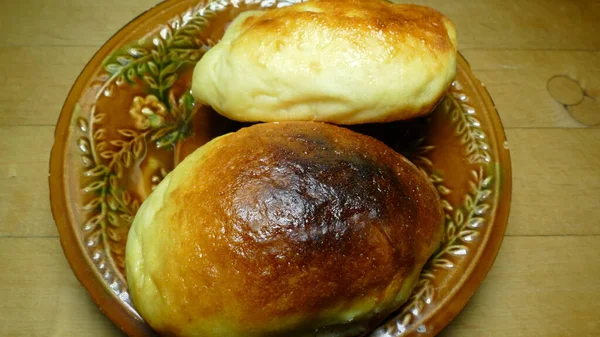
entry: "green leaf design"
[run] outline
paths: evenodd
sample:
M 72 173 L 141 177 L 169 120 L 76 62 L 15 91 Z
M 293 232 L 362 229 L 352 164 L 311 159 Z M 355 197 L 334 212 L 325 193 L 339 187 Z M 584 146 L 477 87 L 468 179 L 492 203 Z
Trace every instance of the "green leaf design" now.
M 90 211 L 95 209 L 100 205 L 101 199 L 102 198 L 98 197 L 93 199 L 83 206 L 82 209 L 85 211 Z
M 185 111 L 189 111 L 191 112 L 195 107 L 195 100 L 193 96 L 188 92 L 187 92 L 182 96 L 181 100 L 181 104 Z
M 113 63 L 112 63 L 105 66 L 106 71 L 110 73 L 111 74 L 116 74 L 120 72 L 123 68 L 121 65 Z
M 167 88 L 171 88 L 177 79 L 178 77 L 179 76 L 175 73 L 172 74 L 165 78 L 162 84 L 161 89 L 162 91 L 166 91 Z
M 122 56 L 117 56 L 116 60 L 118 61 L 121 66 L 126 66 L 131 63 L 134 59 L 134 58 L 128 55 L 120 55 Z
M 84 191 L 88 193 L 91 192 L 96 191 L 104 187 L 106 183 L 103 181 L 95 181 L 93 182 L 84 188 Z
M 98 165 L 92 169 L 84 172 L 84 175 L 90 177 L 95 177 L 100 176 L 108 172 L 108 168 L 106 166 L 102 165 Z
M 159 70 L 158 67 L 155 62 L 149 61 L 146 65 L 149 70 L 151 75 L 156 76 L 159 74 Z
M 134 138 L 138 135 L 135 131 L 127 129 L 120 129 L 119 128 L 118 133 L 128 138 Z
M 159 148 L 164 148 L 175 144 L 179 139 L 180 135 L 178 131 L 174 131 L 170 133 L 169 133 L 156 141 L 156 146 Z
M 128 53 L 135 58 L 139 58 L 148 54 L 148 52 L 146 49 L 137 47 L 131 47 L 133 48 L 129 48 Z
M 131 83 L 133 83 L 137 77 L 136 68 L 132 67 L 130 67 L 127 71 L 126 75 L 126 79 Z M 144 66 L 142 64 L 141 66 L 142 70 Z M 143 69 L 142 71 L 139 72 L 143 72 Z
M 146 36 L 134 44 L 121 48 L 103 62 L 105 73 L 98 78 L 103 82 L 96 96 L 97 100 L 104 96 L 108 97 L 122 86 L 128 85 L 135 86 L 147 95 L 154 95 L 166 108 L 169 114 L 159 113 L 153 115 L 150 128 L 139 132 L 125 129 L 117 130 L 120 139 L 108 140 L 109 135 L 97 127 L 106 120 L 106 113 L 97 113 L 95 105 L 90 106 L 90 118 L 79 117 L 77 127 L 83 135 L 77 144 L 80 152 L 85 174 L 94 178 L 94 182 L 87 182 L 83 189 L 90 194 L 90 199 L 83 207 L 89 218 L 84 225 L 86 245 L 95 249 L 100 256 L 96 263 L 123 267 L 124 262 L 123 249 L 114 243 L 124 239 L 116 228 L 129 225 L 141 202 L 120 186 L 120 181 L 127 169 L 133 166 L 134 162 L 143 158 L 147 150 L 147 139 L 156 143 L 158 147 L 169 148 L 192 133 L 191 121 L 197 109 L 192 96 L 188 93 L 182 95 L 178 101 L 171 100 L 172 89 L 179 79 L 178 72 L 183 66 L 197 62 L 201 57 L 214 43 L 210 40 L 204 40 L 202 33 L 211 18 L 216 15 L 215 11 L 223 10 L 232 4 L 228 1 L 218 1 L 197 6 L 180 18 L 175 18 L 167 25 L 160 27 L 159 33 L 154 36 Z M 102 277 L 111 284 L 115 282 L 125 284 L 119 273 L 111 273 L 107 271 Z
M 158 84 L 155 79 L 154 77 L 148 76 L 143 76 L 143 80 L 147 83 L 149 87 L 153 89 L 157 89 L 159 88 Z
M 97 229 L 102 219 L 102 217 L 101 215 L 97 215 L 92 217 L 83 225 L 83 228 L 84 232 L 89 232 Z

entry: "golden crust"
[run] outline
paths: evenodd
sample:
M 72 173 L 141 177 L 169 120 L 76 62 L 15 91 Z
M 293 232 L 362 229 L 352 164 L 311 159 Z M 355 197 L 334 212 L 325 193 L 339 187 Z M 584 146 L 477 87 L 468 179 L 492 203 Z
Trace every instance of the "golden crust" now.
M 203 56 L 195 68 L 192 89 L 194 95 L 201 103 L 211 105 L 214 109 L 228 118 L 240 121 L 314 120 L 342 124 L 353 124 L 399 120 L 427 114 L 445 93 L 455 76 L 457 43 L 454 25 L 448 18 L 431 8 L 415 5 L 400 5 L 378 0 L 314 0 L 282 8 L 242 13 L 229 27 L 223 39 Z
M 442 237 L 442 214 L 438 194 L 425 176 L 406 159 L 375 139 L 327 124 L 306 122 L 288 122 L 255 125 L 212 141 L 192 154 L 172 172 L 143 205 L 135 219 L 127 247 L 127 273 L 132 298 L 141 315 L 159 332 L 175 336 L 313 336 L 315 328 L 321 328 L 321 336 L 348 336 L 364 330 L 405 301 L 422 267 Z
M 249 16 L 244 19 L 235 43 L 241 45 L 246 43 L 253 44 L 257 39 L 261 39 L 267 36 L 277 36 L 283 39 L 290 38 L 295 40 L 298 34 L 306 34 L 313 29 L 337 31 L 336 33 L 349 40 L 356 41 L 358 46 L 362 40 L 378 39 L 392 55 L 401 52 L 407 37 L 421 41 L 433 52 L 454 52 L 454 43 L 451 37 L 455 34 L 452 22 L 441 13 L 429 7 L 412 4 L 394 4 L 386 1 L 372 0 L 313 0 L 295 5 L 274 10 L 266 11 L 260 15 Z

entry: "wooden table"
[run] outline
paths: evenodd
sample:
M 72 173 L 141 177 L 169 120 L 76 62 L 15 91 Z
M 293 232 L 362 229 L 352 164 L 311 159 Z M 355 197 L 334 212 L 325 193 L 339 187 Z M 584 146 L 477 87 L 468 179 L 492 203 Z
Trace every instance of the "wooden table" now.
M 520 0 L 424 0 L 456 21 L 461 51 L 469 61 L 477 77 L 483 81 L 494 99 L 505 126 L 513 161 L 513 200 L 511 214 L 503 245 L 493 268 L 464 311 L 442 332 L 441 336 L 600 336 L 600 126 L 600 5 L 600 1 Z M 51 1 L 7 0 L 0 7 L 0 185 L 0 336 L 124 336 L 92 302 L 71 271 L 63 254 L 50 211 L 47 178 L 49 153 L 59 112 L 70 87 L 88 59 L 118 29 L 157 0 Z

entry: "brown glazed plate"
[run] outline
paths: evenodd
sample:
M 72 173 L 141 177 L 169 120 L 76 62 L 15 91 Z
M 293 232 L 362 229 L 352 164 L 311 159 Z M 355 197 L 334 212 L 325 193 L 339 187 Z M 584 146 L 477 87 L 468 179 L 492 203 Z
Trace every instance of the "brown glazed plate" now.
M 244 10 L 289 5 L 299 0 L 224 0 L 214 1 L 184 0 L 163 2 L 135 19 L 112 37 L 89 62 L 75 83 L 64 105 L 57 125 L 50 166 L 51 203 L 62 246 L 74 272 L 96 303 L 116 325 L 131 337 L 154 336 L 132 306 L 124 277 L 124 252 L 128 229 L 138 208 L 152 190 L 182 158 L 214 137 L 247 125 L 228 120 L 208 108 L 195 103 L 189 92 L 192 69 L 204 52 L 220 39 L 229 21 Z M 490 269 L 502 240 L 508 217 L 511 193 L 511 167 L 508 148 L 500 119 L 486 90 L 473 76 L 466 60 L 459 55 L 457 77 L 449 92 L 429 117 L 404 122 L 352 126 L 354 130 L 376 137 L 405 155 L 427 173 L 442 197 L 446 230 L 441 248 L 428 262 L 412 295 L 405 305 L 372 332 L 370 336 L 432 336 L 441 330 L 465 305 Z

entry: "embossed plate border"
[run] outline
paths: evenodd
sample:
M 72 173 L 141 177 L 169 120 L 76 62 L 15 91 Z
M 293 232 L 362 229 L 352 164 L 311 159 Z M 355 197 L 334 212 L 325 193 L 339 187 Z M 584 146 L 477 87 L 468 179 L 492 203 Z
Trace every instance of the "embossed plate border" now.
M 82 242 L 73 229 L 72 225 L 75 209 L 70 206 L 75 203 L 68 191 L 69 179 L 76 179 L 68 173 L 71 159 L 68 141 L 75 131 L 77 114 L 73 112 L 92 78 L 102 67 L 103 62 L 114 50 L 127 44 L 136 37 L 147 35 L 153 28 L 138 24 L 143 21 L 163 23 L 160 19 L 164 12 L 182 13 L 188 9 L 192 1 L 167 1 L 156 6 L 136 18 L 114 35 L 92 58 L 81 73 L 70 92 L 61 112 L 55 133 L 55 143 L 52 150 L 50 165 L 50 188 L 52 211 L 59 231 L 61 243 L 71 266 L 77 277 L 86 288 L 94 301 L 119 328 L 131 336 L 150 336 L 155 335 L 132 308 L 127 305 L 107 286 L 104 278 L 93 264 Z M 492 264 L 501 243 L 507 222 L 510 204 L 511 182 L 510 159 L 508 149 L 502 147 L 506 141 L 501 122 L 489 95 L 479 81 L 474 78 L 466 60 L 460 55 L 458 68 L 466 80 L 461 83 L 456 82 L 451 91 L 455 98 L 454 104 L 469 104 L 477 107 L 476 117 L 485 120 L 490 126 L 485 137 L 496 145 L 490 149 L 492 158 L 501 165 L 493 168 L 492 173 L 496 178 L 501 177 L 501 183 L 494 182 L 492 194 L 501 199 L 489 211 L 487 229 L 479 244 L 481 247 L 458 283 L 432 310 L 421 310 L 418 304 L 413 308 L 409 306 L 404 310 L 378 328 L 373 335 L 378 336 L 431 336 L 440 331 L 463 307 L 484 278 Z M 410 318 L 416 307 L 417 315 L 422 313 L 426 315 L 418 317 L 419 326 L 414 325 Z M 468 88 L 472 93 L 467 96 L 461 96 L 461 86 Z M 484 170 L 476 174 L 475 180 L 483 181 Z M 264 7 L 272 7 L 277 1 L 265 1 Z M 445 261 L 440 255 L 437 267 L 443 267 Z M 442 195 L 445 187 L 440 184 L 438 189 Z M 418 165 L 423 168 L 427 166 L 426 162 Z M 217 1 L 225 5 L 228 1 Z M 249 0 L 248 2 L 257 3 L 262 2 Z M 459 108 L 468 110 L 468 106 Z

